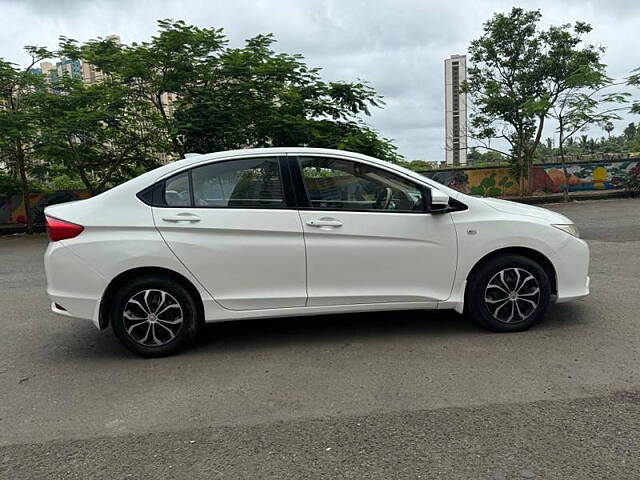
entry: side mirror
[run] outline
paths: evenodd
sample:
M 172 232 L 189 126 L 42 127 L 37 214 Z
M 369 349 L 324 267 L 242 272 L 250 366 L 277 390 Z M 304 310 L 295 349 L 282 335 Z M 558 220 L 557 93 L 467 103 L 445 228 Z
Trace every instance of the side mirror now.
M 430 190 L 431 203 L 430 208 L 431 213 L 444 213 L 448 211 L 449 205 L 449 196 L 446 194 L 432 187 Z

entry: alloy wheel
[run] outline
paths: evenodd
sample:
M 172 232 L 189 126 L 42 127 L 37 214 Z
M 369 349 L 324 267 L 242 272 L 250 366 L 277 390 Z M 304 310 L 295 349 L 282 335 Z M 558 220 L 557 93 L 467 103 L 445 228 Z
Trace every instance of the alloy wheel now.
M 183 326 L 183 311 L 178 301 L 170 293 L 157 289 L 148 289 L 139 292 L 130 297 L 125 306 L 122 318 L 126 334 L 138 344 L 149 347 L 159 347 L 167 344 L 176 338 Z
M 504 323 L 511 323 L 524 321 L 534 313 L 540 304 L 540 287 L 535 276 L 528 271 L 522 268 L 510 267 L 496 273 L 487 284 L 484 299 L 486 307 L 495 320 Z

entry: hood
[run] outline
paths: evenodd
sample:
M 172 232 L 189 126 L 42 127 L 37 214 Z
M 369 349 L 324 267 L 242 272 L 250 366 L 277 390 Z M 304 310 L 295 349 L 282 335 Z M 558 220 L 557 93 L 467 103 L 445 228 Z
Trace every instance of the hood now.
M 496 210 L 501 212 L 516 215 L 522 215 L 541 219 L 553 224 L 571 224 L 575 223 L 563 215 L 553 211 L 543 208 L 495 198 L 481 198 L 482 201 Z

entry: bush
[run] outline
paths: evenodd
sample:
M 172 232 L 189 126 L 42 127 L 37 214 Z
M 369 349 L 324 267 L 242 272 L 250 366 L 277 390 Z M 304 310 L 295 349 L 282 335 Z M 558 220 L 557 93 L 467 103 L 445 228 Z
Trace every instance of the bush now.
M 625 187 L 629 193 L 633 196 L 640 196 L 640 163 L 639 163 L 629 171 L 626 179 L 624 183 Z
M 80 190 L 86 188 L 80 179 L 71 177 L 63 174 L 52 178 L 47 182 L 47 189 L 52 191 L 71 190 Z
M 20 180 L 16 177 L 14 177 L 3 172 L 0 172 L 0 197 L 19 195 L 22 193 L 21 184 Z M 29 179 L 28 182 L 30 193 L 39 193 L 43 191 L 43 186 L 35 180 Z

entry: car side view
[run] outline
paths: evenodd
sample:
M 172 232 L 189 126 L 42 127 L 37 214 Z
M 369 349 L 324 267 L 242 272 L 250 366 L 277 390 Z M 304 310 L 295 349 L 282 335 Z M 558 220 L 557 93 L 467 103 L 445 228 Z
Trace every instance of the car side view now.
M 409 309 L 453 309 L 466 314 L 488 329 L 505 332 L 525 330 L 540 320 L 551 302 L 566 302 L 589 294 L 589 248 L 568 218 L 548 210 L 501 200 L 468 196 L 400 166 L 355 153 L 334 150 L 291 147 L 243 150 L 191 156 L 156 169 L 92 198 L 48 207 L 45 211 L 50 242 L 45 254 L 47 289 L 55 314 L 92 320 L 102 330 L 110 325 L 118 339 L 132 352 L 150 357 L 172 354 L 184 349 L 196 336 L 202 323 L 258 318 Z

